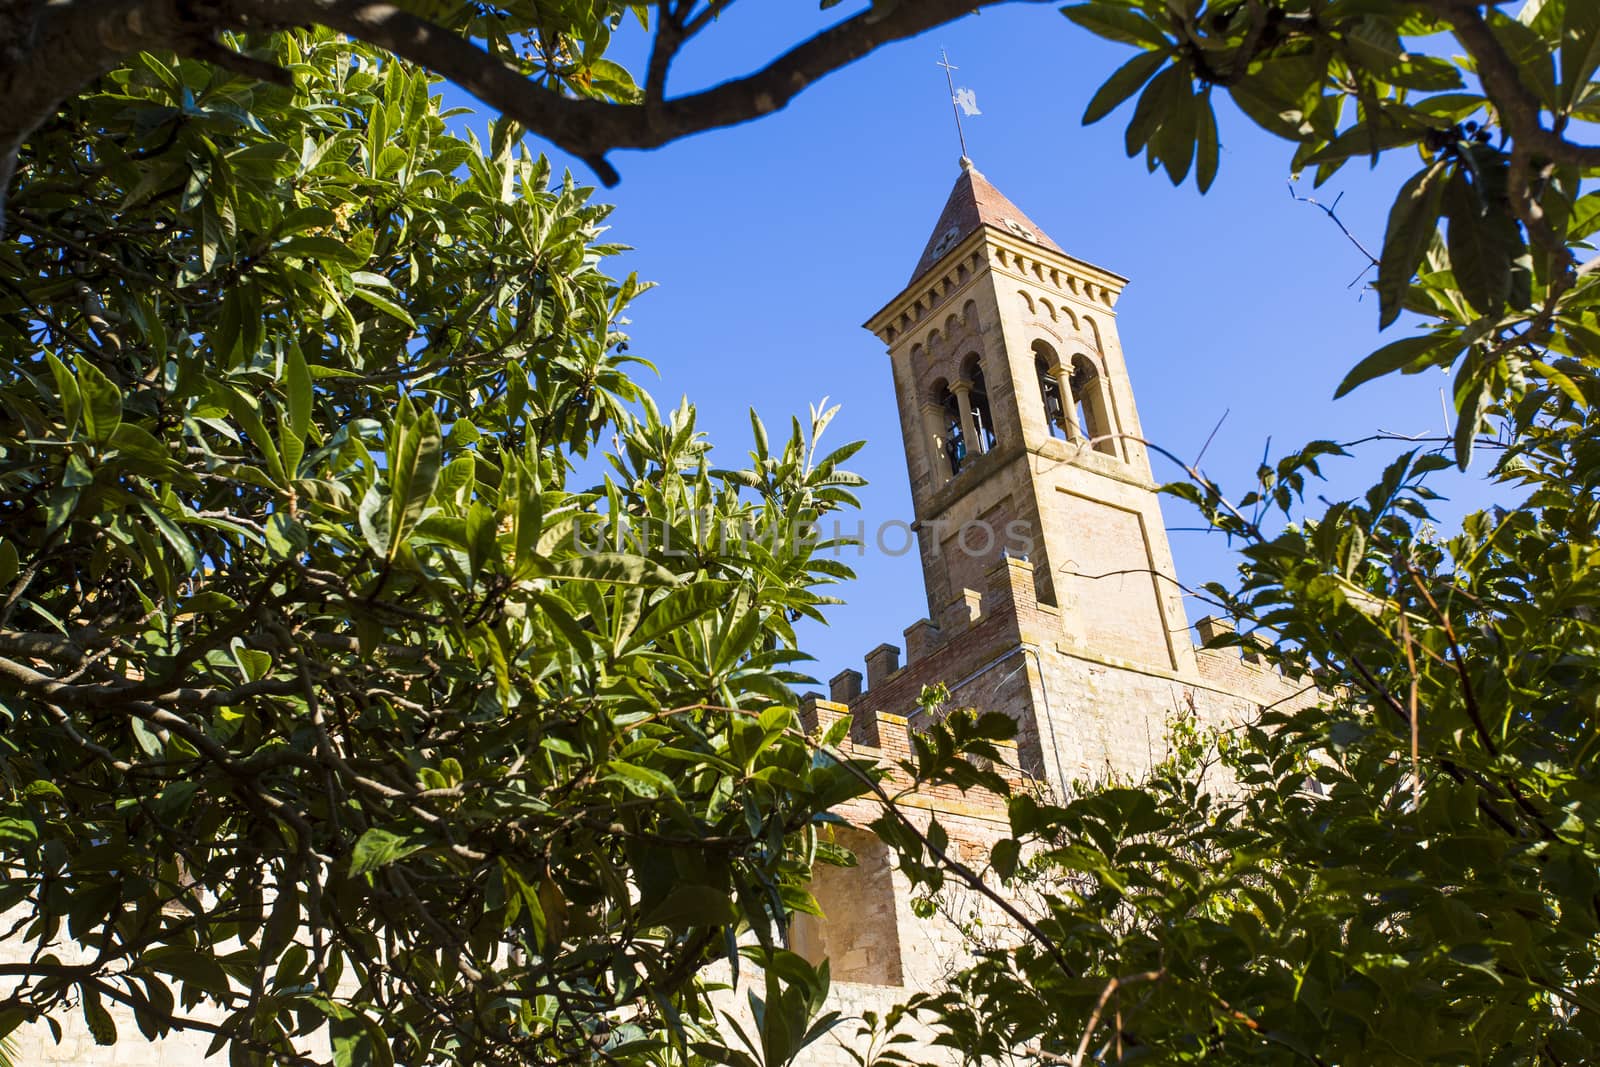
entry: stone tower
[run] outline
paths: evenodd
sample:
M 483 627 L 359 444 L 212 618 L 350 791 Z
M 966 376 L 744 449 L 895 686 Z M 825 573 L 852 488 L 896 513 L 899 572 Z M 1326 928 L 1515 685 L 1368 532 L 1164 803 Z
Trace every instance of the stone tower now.
M 937 626 L 965 588 L 981 590 L 983 577 L 1005 555 L 1026 557 L 1033 565 L 1038 602 L 1061 610 L 1062 636 L 1073 643 L 1165 669 L 1193 668 L 1193 659 L 1169 550 L 1112 309 L 1127 279 L 1069 256 L 963 158 L 962 171 L 907 287 L 867 324 L 888 346 L 896 386 L 930 615 Z
M 1197 650 L 1191 638 L 1113 309 L 1127 279 L 1069 255 L 963 157 L 959 176 L 906 287 L 865 324 L 887 347 L 898 403 L 929 615 L 904 631 L 906 664 L 895 645 L 883 644 L 867 655 L 866 691 L 859 672 L 845 671 L 833 680 L 831 700 L 855 713 L 858 742 L 876 744 L 877 714 L 913 715 L 922 685 L 942 681 L 956 704 L 1006 711 L 1018 719 L 1021 766 L 1061 791 L 1086 778 L 1137 773 L 1162 755 L 1166 721 L 1182 711 L 1221 721 L 1285 694 L 1285 679 L 1235 653 Z M 1221 626 L 1202 619 L 1203 637 Z

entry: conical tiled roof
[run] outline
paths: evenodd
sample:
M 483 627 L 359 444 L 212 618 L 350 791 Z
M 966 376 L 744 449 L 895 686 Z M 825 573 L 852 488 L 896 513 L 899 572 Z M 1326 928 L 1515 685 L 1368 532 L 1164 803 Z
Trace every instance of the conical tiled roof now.
M 961 161 L 962 172 L 955 184 L 912 276 L 912 281 L 932 268 L 948 251 L 982 225 L 989 225 L 1032 241 L 1059 253 L 1063 250 L 975 168 L 971 160 L 963 157 Z

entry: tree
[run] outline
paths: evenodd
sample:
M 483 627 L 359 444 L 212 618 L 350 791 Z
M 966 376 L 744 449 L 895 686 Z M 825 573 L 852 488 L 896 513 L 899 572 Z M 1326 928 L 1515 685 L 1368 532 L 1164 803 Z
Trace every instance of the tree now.
M 859 768 L 814 759 L 794 720 L 794 621 L 821 615 L 824 586 L 848 575 L 813 533 L 819 517 L 851 502 L 847 449 L 818 449 L 831 409 L 771 444 L 760 422 L 745 470 L 713 470 L 691 406 L 662 414 L 632 380 L 619 319 L 643 284 L 605 275 L 604 209 L 517 146 L 515 124 L 499 121 L 487 148 L 451 133 L 428 74 L 320 28 L 277 34 L 257 49 L 296 78 L 293 90 L 173 54 L 141 53 L 74 98 L 27 142 L 9 208 L 15 238 L 0 248 L 0 837 L 0 907 L 20 954 L 0 961 L 0 1031 L 78 1011 L 99 1042 L 119 1039 L 108 1005 L 126 1005 L 147 1038 L 181 1026 L 211 1031 L 237 1062 L 314 1060 L 306 1035 L 326 1027 L 336 1063 L 519 1063 L 645 1057 L 708 1034 L 704 966 L 754 938 L 797 1013 L 827 979 L 778 949 L 790 912 L 813 907 L 803 889 L 819 819 L 867 784 Z M 605 476 L 591 489 L 575 467 L 610 435 Z
M 913 1001 L 973 1063 L 1022 1049 L 1049 1062 L 1379 1063 L 1572 1064 L 1600 1057 L 1600 787 L 1599 746 L 1600 460 L 1592 413 L 1600 395 L 1599 285 L 1590 239 L 1600 224 L 1600 148 L 1571 139 L 1600 114 L 1600 6 L 1556 0 L 1526 4 L 1515 17 L 1470 3 L 1187 3 L 1094 0 L 1065 10 L 1073 21 L 1140 49 L 1087 105 L 1093 122 L 1136 95 L 1126 145 L 1173 178 L 1208 186 L 1217 164 L 1212 98 L 1223 89 L 1254 122 L 1294 143 L 1293 169 L 1313 168 L 1320 183 L 1354 158 L 1415 153 L 1421 168 L 1399 189 L 1375 265 L 1380 327 L 1401 321 L 1405 334 L 1353 365 L 1340 394 L 1395 372 L 1452 369 L 1458 428 L 1453 437 L 1403 451 L 1363 497 L 1328 504 L 1312 491 L 1324 465 L 1347 449 L 1319 441 L 1259 469 L 1254 487 L 1235 503 L 1197 470 L 1169 488 L 1241 546 L 1239 585 L 1207 590 L 1244 625 L 1274 639 L 1273 658 L 1289 671 L 1316 671 L 1323 698 L 1304 712 L 1269 708 L 1240 736 L 1174 723 L 1174 755 L 1146 781 L 1087 784 L 1071 798 L 1010 800 L 1011 838 L 995 847 L 988 873 L 1009 892 L 1039 899 L 1035 926 L 1019 949 L 987 951 L 942 994 Z M 1472 515 L 1451 535 L 1432 522 L 1427 474 L 1490 453 L 1492 477 L 1522 502 Z M 941 876 L 902 835 L 906 870 L 936 892 Z

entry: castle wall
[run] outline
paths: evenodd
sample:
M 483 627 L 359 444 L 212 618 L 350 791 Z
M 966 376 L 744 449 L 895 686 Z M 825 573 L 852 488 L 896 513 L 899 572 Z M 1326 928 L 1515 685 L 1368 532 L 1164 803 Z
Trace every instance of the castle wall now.
M 951 689 L 950 705 L 1008 713 L 1020 723 L 1012 784 L 1026 789 L 1028 779 L 1063 798 L 1097 781 L 1134 779 L 1168 755 L 1167 724 L 1191 716 L 1202 728 L 1234 729 L 1255 718 L 1266 705 L 1301 705 L 1317 698 L 1310 678 L 1285 676 L 1249 650 L 1193 648 L 1186 630 L 1176 634 L 1188 652 L 1182 669 L 1122 659 L 1069 639 L 1063 630 L 1063 611 L 1038 602 L 1031 564 L 1011 558 L 993 567 L 982 591 L 966 590 L 943 612 L 943 628 L 923 619 L 905 631 L 909 660 L 859 692 L 859 674 L 844 674 L 849 703 L 808 698 L 801 711 L 807 729 L 824 730 L 841 714 L 854 718 L 844 754 L 891 762 L 909 755 L 909 733 L 923 726 L 923 713 L 915 710 L 922 687 L 942 682 Z M 920 920 L 910 913 L 911 885 L 897 870 L 884 879 L 881 856 L 865 869 L 830 870 L 819 876 L 818 899 L 842 914 L 829 941 L 853 960 L 882 959 L 893 953 L 903 963 L 900 987 L 849 980 L 859 971 L 846 966 L 836 978 L 828 1007 L 852 1015 L 884 1011 L 915 993 L 929 991 L 971 959 L 974 924 L 1002 942 L 1015 942 L 1019 933 L 995 905 L 951 880 L 936 915 Z M 952 857 L 981 872 L 995 843 L 1010 835 L 1006 813 L 998 799 L 980 790 L 965 794 L 946 786 L 909 797 L 903 807 L 919 827 L 936 817 L 950 835 Z M 854 1025 L 843 1024 L 801 1058 L 805 1067 L 849 1067 L 853 1062 L 844 1047 L 867 1051 Z M 957 1062 L 949 1051 L 929 1044 L 933 1034 L 912 1024 L 917 1062 L 940 1065 Z M 837 812 L 855 825 L 866 825 L 882 810 L 869 800 L 855 800 Z M 1197 625 L 1206 639 L 1230 630 L 1227 624 L 1209 617 Z M 864 901 L 882 900 L 885 880 L 893 893 L 894 917 Z M 891 647 L 881 645 L 871 654 L 881 672 Z

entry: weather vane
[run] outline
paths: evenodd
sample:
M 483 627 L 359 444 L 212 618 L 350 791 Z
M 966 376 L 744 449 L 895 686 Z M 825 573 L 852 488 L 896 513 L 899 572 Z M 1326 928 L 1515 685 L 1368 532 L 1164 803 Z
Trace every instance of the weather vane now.
M 982 114 L 977 105 L 974 91 L 969 88 L 955 88 L 951 72 L 959 68 L 949 63 L 947 52 L 941 48 L 941 60 L 937 65 L 945 70 L 963 160 L 968 157 L 961 116 L 976 116 Z

